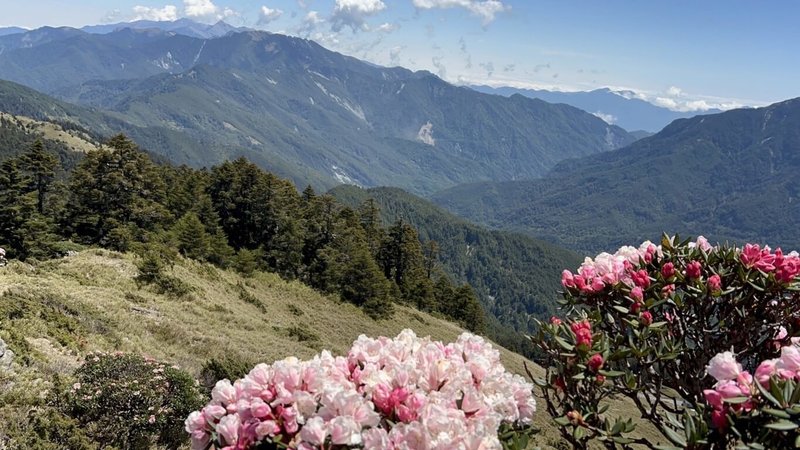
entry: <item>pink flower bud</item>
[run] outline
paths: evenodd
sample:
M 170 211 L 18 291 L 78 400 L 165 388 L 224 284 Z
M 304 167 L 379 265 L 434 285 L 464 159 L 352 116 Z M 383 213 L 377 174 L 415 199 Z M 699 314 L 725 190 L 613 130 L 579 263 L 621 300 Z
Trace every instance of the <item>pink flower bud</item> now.
M 721 279 L 718 274 L 714 274 L 708 278 L 707 282 L 708 290 L 715 293 L 719 292 L 722 288 Z
M 558 317 L 554 316 L 552 316 L 550 320 L 550 323 L 555 326 L 559 326 L 563 323 L 562 322 Z
M 685 274 L 687 278 L 691 279 L 695 279 L 700 278 L 702 271 L 702 267 L 699 261 L 691 261 L 686 267 Z
M 662 266 L 661 271 L 662 276 L 666 279 L 673 277 L 675 274 L 675 268 L 673 263 L 671 262 L 667 262 Z
M 604 359 L 599 353 L 595 353 L 597 354 L 592 355 L 587 362 L 587 366 L 592 372 L 596 372 L 602 368 L 604 364 Z
M 642 287 L 636 286 L 635 287 L 631 289 L 630 296 L 635 302 L 642 302 L 644 298 Z
M 631 273 L 631 277 L 635 285 L 643 289 L 649 288 L 650 282 L 649 275 L 647 271 L 643 269 Z
M 641 313 L 640 319 L 642 324 L 646 327 L 651 325 L 653 321 L 653 319 L 652 315 L 649 311 L 645 311 Z

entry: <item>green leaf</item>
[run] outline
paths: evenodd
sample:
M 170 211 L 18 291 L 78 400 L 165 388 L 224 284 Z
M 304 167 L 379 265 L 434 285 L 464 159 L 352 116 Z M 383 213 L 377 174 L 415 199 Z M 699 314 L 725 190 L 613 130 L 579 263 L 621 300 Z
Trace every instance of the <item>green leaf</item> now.
M 562 338 L 558 336 L 555 336 L 555 341 L 563 348 L 568 351 L 573 351 L 575 347 Z
M 665 428 L 665 433 L 667 438 L 675 444 L 682 448 L 686 448 L 686 442 L 685 438 L 677 433 L 673 430 L 669 428 Z
M 780 421 L 773 422 L 764 426 L 766 428 L 772 429 L 780 431 L 789 431 L 798 428 L 798 424 L 787 420 L 778 420 Z
M 555 420 L 553 421 L 560 426 L 564 427 L 565 426 L 569 425 L 570 422 L 568 418 L 564 416 L 553 419 Z
M 732 398 L 727 398 L 723 399 L 723 402 L 735 405 L 745 403 L 750 400 L 748 397 L 730 397 Z
M 619 312 L 623 314 L 627 314 L 629 313 L 629 309 L 619 305 L 614 305 L 613 308 Z
M 754 383 L 760 392 L 766 399 L 772 403 L 777 406 L 781 406 L 781 403 L 768 391 L 759 383 L 757 382 L 758 383 Z
M 786 419 L 790 419 L 791 417 L 789 414 L 782 410 L 773 409 L 769 408 L 765 408 L 762 410 L 766 413 L 779 418 Z
M 619 377 L 625 375 L 625 372 L 619 371 L 608 370 L 604 370 L 600 369 L 602 370 L 598 370 L 598 374 L 611 378 L 615 377 Z

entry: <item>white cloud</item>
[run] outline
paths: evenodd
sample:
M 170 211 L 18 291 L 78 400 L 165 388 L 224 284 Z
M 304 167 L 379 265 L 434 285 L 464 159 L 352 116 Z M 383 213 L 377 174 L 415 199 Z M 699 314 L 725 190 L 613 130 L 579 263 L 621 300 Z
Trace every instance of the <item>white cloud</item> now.
M 670 86 L 662 92 L 654 92 L 631 89 L 613 89 L 616 94 L 629 99 L 637 99 L 645 101 L 661 107 L 680 112 L 702 112 L 714 109 L 724 110 L 723 111 L 742 107 L 746 105 L 753 106 L 759 105 L 759 102 L 745 101 L 700 95 L 694 95 L 684 92 L 681 88 L 674 86 Z
M 459 7 L 466 9 L 476 16 L 481 17 L 483 24 L 487 25 L 494 20 L 496 15 L 500 13 L 511 9 L 511 7 L 505 4 L 500 0 L 413 0 L 413 5 L 419 9 L 432 9 L 437 8 L 442 9 Z
M 335 31 L 339 31 L 346 26 L 350 27 L 354 32 L 360 30 L 368 31 L 368 27 L 365 21 L 366 17 L 374 15 L 384 10 L 386 6 L 382 0 L 336 0 L 333 14 L 331 18 L 332 26 Z
M 400 27 L 396 24 L 390 23 L 387 22 L 380 25 L 376 28 L 377 31 L 386 33 L 390 33 L 398 29 Z
M 184 14 L 188 17 L 197 19 L 216 20 L 221 20 L 225 18 L 237 15 L 235 11 L 227 7 L 223 8 L 216 5 L 210 0 L 183 0 L 184 6 Z
M 606 114 L 600 111 L 591 114 L 601 119 L 607 123 L 611 125 L 615 124 L 617 121 L 617 117 L 611 114 Z
M 283 11 L 280 9 L 272 9 L 266 6 L 262 6 L 260 10 L 258 24 L 267 24 L 278 19 L 283 15 Z
M 149 7 L 139 5 L 135 5 L 133 9 L 134 16 L 132 20 L 142 20 L 165 21 L 173 21 L 178 19 L 178 10 L 176 6 L 172 5 L 167 5 L 161 8 Z
M 325 20 L 318 11 L 313 10 L 308 12 L 307 12 L 303 19 L 302 24 L 297 29 L 297 34 L 303 37 L 312 39 L 323 45 L 329 45 L 329 42 L 324 42 L 327 40 L 320 38 L 324 36 L 319 29 L 320 24 L 327 22 Z

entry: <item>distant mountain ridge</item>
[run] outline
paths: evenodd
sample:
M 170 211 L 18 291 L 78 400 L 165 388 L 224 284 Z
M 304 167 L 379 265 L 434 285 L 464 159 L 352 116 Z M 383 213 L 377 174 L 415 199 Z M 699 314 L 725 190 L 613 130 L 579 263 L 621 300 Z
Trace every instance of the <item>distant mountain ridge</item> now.
M 659 131 L 673 121 L 682 118 L 688 118 L 701 114 L 712 114 L 722 112 L 718 109 L 711 109 L 707 111 L 685 112 L 680 112 L 657 106 L 644 100 L 639 99 L 620 91 L 615 91 L 608 88 L 603 88 L 590 91 L 566 92 L 506 87 L 493 87 L 478 85 L 474 85 L 469 88 L 486 93 L 507 96 L 518 94 L 531 98 L 537 98 L 552 103 L 564 103 L 584 110 L 600 117 L 631 132 L 641 130 L 654 133 Z
M 281 175 L 325 189 L 341 182 L 366 186 L 393 185 L 424 194 L 468 181 L 529 179 L 543 175 L 559 161 L 622 147 L 635 139 L 625 131 L 576 108 L 518 96 L 506 99 L 451 85 L 429 73 L 381 67 L 324 49 L 312 41 L 263 32 L 232 32 L 218 38 L 202 39 L 151 28 L 140 30 L 128 28 L 100 35 L 78 30 L 50 28 L 0 38 L 0 77 L 102 111 L 134 128 L 145 129 L 155 127 L 203 144 L 178 153 L 153 139 L 146 144 L 152 151 L 169 155 L 175 162 L 201 166 L 242 155 Z
M 28 31 L 27 29 L 19 27 L 0 27 L 0 36 L 3 36 L 12 34 L 23 33 Z
M 184 18 L 174 21 L 162 21 L 140 20 L 128 22 L 121 22 L 112 24 L 92 25 L 79 28 L 83 31 L 94 34 L 106 34 L 128 28 L 136 30 L 157 29 L 164 31 L 196 38 L 206 39 L 220 37 L 232 32 L 252 31 L 252 29 L 245 27 L 235 27 L 221 20 L 213 24 L 206 24 Z
M 703 234 L 713 241 L 760 242 L 789 250 L 800 249 L 800 234 L 796 231 L 800 218 L 800 188 L 794 180 L 800 168 L 800 97 L 757 109 L 739 109 L 717 114 L 677 120 L 657 134 L 615 151 L 560 163 L 545 178 L 535 181 L 469 184 L 449 189 L 432 196 L 435 202 L 466 218 L 495 227 L 524 232 L 579 251 L 590 253 L 659 237 L 662 231 L 692 235 Z

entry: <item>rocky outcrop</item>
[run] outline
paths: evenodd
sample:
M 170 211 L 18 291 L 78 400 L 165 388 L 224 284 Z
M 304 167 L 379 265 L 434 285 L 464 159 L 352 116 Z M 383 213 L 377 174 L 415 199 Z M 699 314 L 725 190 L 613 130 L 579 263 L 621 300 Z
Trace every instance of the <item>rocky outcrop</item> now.
M 14 353 L 9 349 L 4 341 L 0 338 L 0 370 L 10 370 L 14 357 Z

